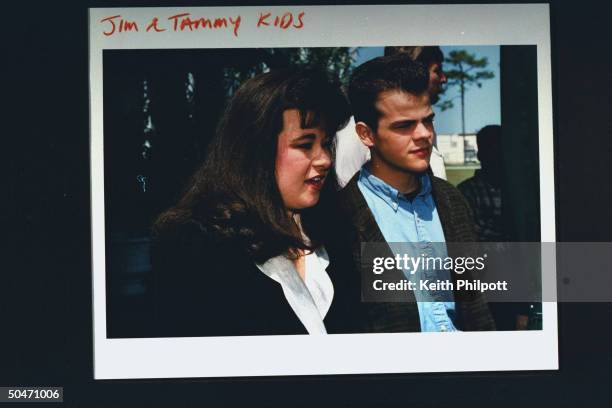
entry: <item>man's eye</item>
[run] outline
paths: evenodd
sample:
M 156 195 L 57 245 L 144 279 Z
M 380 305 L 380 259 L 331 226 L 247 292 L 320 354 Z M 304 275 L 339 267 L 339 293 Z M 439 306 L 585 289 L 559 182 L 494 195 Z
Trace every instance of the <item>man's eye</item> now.
M 395 127 L 398 129 L 408 129 L 414 126 L 416 122 L 405 122 L 401 124 Z

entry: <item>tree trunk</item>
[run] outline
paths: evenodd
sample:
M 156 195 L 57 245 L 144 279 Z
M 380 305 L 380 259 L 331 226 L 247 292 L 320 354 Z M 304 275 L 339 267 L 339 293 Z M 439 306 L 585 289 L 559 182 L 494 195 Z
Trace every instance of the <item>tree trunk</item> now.
M 465 90 L 464 82 L 462 79 L 460 85 L 461 101 L 461 112 L 462 130 L 462 134 L 464 137 L 466 133 L 465 130 L 465 104 L 464 106 Z

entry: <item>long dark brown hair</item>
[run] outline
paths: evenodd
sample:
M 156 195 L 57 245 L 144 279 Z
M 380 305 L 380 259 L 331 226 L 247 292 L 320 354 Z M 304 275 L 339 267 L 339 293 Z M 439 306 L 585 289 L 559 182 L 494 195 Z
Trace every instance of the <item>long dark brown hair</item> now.
M 322 127 L 328 137 L 334 137 L 336 132 L 345 125 L 350 114 L 347 100 L 338 85 L 330 83 L 322 73 L 282 70 L 259 75 L 245 82 L 238 90 L 228 105 L 220 121 L 203 164 L 193 176 L 183 196 L 176 205 L 159 216 L 153 227 L 154 236 L 158 236 L 183 224 L 194 223 L 205 233 L 220 239 L 227 239 L 247 251 L 256 262 L 263 262 L 274 256 L 293 253 L 295 249 L 312 250 L 324 242 L 332 210 L 331 197 L 337 187 L 335 173 L 330 168 L 318 205 L 301 211 L 302 228 L 311 241 L 305 241 L 285 208 L 276 183 L 275 168 L 278 136 L 283 127 L 283 112 L 288 109 L 299 109 L 302 128 Z

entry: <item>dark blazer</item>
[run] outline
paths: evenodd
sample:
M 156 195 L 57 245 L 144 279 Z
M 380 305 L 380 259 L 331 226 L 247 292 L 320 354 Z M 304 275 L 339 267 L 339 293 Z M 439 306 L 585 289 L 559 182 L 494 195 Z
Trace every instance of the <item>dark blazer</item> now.
M 202 231 L 195 222 L 188 222 L 156 238 L 152 248 L 152 278 L 150 284 L 149 302 L 152 312 L 150 337 L 175 337 L 308 334 L 306 330 L 287 301 L 279 284 L 261 272 L 246 252 L 233 242 Z M 344 309 L 342 301 L 333 301 L 324 321 L 328 333 L 350 331 L 350 319 L 345 319 L 349 312 Z M 335 295 L 342 299 L 348 299 L 343 294 L 344 283 L 338 270 L 343 268 L 332 247 L 328 251 L 330 262 L 327 271 L 334 285 Z
M 346 241 L 351 249 L 354 262 L 354 273 L 360 273 L 361 242 L 386 242 L 357 184 L 359 171 L 340 192 L 339 201 L 350 227 L 346 232 Z M 444 180 L 430 175 L 432 186 L 432 194 L 441 222 L 446 242 L 477 242 L 470 209 L 465 199 L 457 189 Z M 415 332 L 421 330 L 417 306 L 413 293 L 408 291 L 404 302 L 361 303 L 359 310 L 362 332 Z M 495 330 L 495 326 L 487 305 L 479 291 L 461 291 L 454 292 L 456 306 L 457 318 L 456 322 L 459 329 L 467 331 Z M 470 279 L 469 271 L 460 276 L 464 279 Z M 453 280 L 457 279 L 457 273 L 452 273 Z M 449 247 L 449 256 L 453 256 L 451 247 Z M 355 281 L 359 282 L 359 277 L 355 276 Z

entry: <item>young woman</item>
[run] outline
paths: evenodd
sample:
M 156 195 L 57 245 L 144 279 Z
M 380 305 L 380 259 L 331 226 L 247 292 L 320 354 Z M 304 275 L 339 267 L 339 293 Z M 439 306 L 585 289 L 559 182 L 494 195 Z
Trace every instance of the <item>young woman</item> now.
M 233 97 L 221 120 L 206 159 L 177 205 L 161 215 L 154 225 L 153 270 L 151 294 L 155 316 L 155 336 L 221 336 L 236 335 L 321 334 L 337 331 L 349 331 L 346 310 L 343 301 L 334 301 L 335 294 L 344 290 L 344 268 L 350 267 L 339 258 L 329 255 L 325 248 L 338 219 L 331 197 L 335 192 L 335 175 L 332 167 L 334 134 L 345 124 L 349 116 L 348 103 L 339 88 L 331 84 L 322 76 L 304 72 L 274 71 L 253 78 L 243 84 Z

